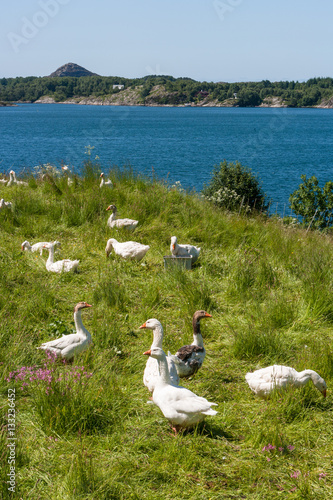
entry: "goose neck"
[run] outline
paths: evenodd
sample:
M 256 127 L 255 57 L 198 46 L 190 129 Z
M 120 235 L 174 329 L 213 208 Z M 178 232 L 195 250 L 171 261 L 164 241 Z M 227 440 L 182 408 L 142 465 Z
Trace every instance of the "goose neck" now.
M 203 347 L 203 338 L 201 334 L 200 325 L 200 320 L 196 319 L 198 318 L 193 318 L 193 343 L 192 345 L 200 346 Z
M 77 334 L 78 333 L 83 334 L 87 337 L 89 336 L 90 338 L 90 333 L 87 331 L 82 322 L 81 314 L 81 310 L 77 310 L 79 311 L 74 312 L 74 321 Z
M 54 247 L 55 246 L 51 245 L 48 250 L 49 250 L 49 253 L 48 262 L 52 264 L 54 263 Z
M 304 370 L 300 372 L 299 371 L 297 379 L 295 381 L 295 385 L 298 386 L 302 386 L 306 384 L 311 379 L 314 383 L 317 375 L 313 370 Z
M 163 329 L 162 325 L 159 325 L 155 327 L 153 331 L 153 342 L 151 347 L 158 347 L 162 349 L 163 333 Z
M 193 333 L 193 341 L 192 345 L 203 347 L 204 347 L 203 341 L 203 337 L 202 337 L 201 333 Z
M 166 357 L 164 354 L 164 356 L 158 359 L 157 358 L 159 373 L 161 382 L 165 384 L 171 384 L 171 380 Z

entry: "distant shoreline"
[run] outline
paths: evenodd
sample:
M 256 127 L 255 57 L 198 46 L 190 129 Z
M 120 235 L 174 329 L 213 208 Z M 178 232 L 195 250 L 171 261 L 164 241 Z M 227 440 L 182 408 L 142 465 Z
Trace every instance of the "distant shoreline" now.
M 230 83 L 224 82 L 198 82 L 188 78 L 176 78 L 166 75 L 150 75 L 140 78 L 128 79 L 120 77 L 101 77 L 96 75 L 86 76 L 74 76 L 70 70 L 74 68 L 81 75 L 85 69 L 72 63 L 69 63 L 55 72 L 59 76 L 15 78 L 1 79 L 0 86 L 0 102 L 60 103 L 90 105 L 167 107 L 226 107 L 315 108 L 333 108 L 333 78 L 313 78 L 305 82 L 292 81 L 270 82 L 271 81 Z
M 96 97 L 77 97 L 58 102 L 49 96 L 43 96 L 35 101 L 30 103 L 45 104 L 69 104 L 84 105 L 107 106 L 130 106 L 153 107 L 231 107 L 238 108 L 241 106 L 235 105 L 229 100 L 225 102 L 210 101 L 206 102 L 181 104 L 161 104 L 136 102 L 130 99 L 115 99 Z M 252 106 L 250 107 L 263 108 L 287 108 L 296 109 L 285 104 L 278 98 L 268 98 L 263 103 L 258 106 Z M 326 104 L 299 108 L 301 107 L 296 108 L 297 109 L 333 109 L 333 103 L 324 103 Z M 22 103 L 28 103 L 30 102 L 22 101 Z

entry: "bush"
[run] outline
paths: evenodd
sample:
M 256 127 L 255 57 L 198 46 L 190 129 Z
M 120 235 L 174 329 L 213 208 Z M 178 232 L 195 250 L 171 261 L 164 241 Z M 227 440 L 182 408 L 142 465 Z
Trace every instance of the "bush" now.
M 266 196 L 261 187 L 257 178 L 249 168 L 242 165 L 238 162 L 234 163 L 224 160 L 220 165 L 214 166 L 213 175 L 208 185 L 205 184 L 202 192 L 206 199 L 213 202 L 217 206 L 231 210 L 237 210 L 243 207 L 248 211 L 254 209 L 267 211 L 268 205 Z
M 301 176 L 303 183 L 289 196 L 289 201 L 291 208 L 296 215 L 302 216 L 303 222 L 307 225 L 311 224 L 312 228 L 322 229 L 331 226 L 333 222 L 333 182 L 330 181 L 325 184 L 323 190 L 319 185 L 318 179 L 314 176 L 307 179 L 305 174 Z

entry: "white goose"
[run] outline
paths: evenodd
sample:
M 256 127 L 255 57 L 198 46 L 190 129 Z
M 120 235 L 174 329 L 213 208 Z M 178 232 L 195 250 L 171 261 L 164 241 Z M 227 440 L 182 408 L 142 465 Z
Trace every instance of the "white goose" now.
M 115 205 L 109 205 L 106 210 L 111 210 L 112 212 L 109 218 L 108 219 L 107 224 L 110 228 L 114 228 L 114 227 L 118 228 L 135 229 L 138 224 L 138 221 L 127 218 L 121 219 L 117 219 L 117 209 Z
M 31 245 L 27 240 L 22 243 L 21 248 L 22 251 L 26 251 L 35 252 L 39 251 L 41 256 L 42 255 L 44 247 L 45 249 L 47 244 L 48 245 L 52 242 L 39 242 L 32 245 Z M 57 247 L 61 247 L 60 241 L 54 241 L 53 243 L 55 250 Z
M 105 249 L 107 258 L 111 252 L 112 248 L 116 254 L 126 259 L 133 259 L 138 261 L 142 259 L 150 248 L 150 246 L 139 243 L 134 241 L 120 242 L 113 238 L 110 238 L 107 242 L 106 248 Z
M 168 354 L 175 363 L 178 374 L 180 378 L 186 378 L 192 376 L 199 370 L 203 363 L 206 353 L 200 329 L 200 321 L 202 318 L 213 317 L 204 310 L 199 310 L 194 313 L 192 322 L 193 326 L 193 343 L 190 345 L 186 345 L 180 348 L 175 355 Z
M 153 392 L 157 381 L 159 376 L 158 363 L 154 358 L 150 357 L 147 362 L 144 372 L 143 378 L 143 382 L 150 392 Z M 161 322 L 154 318 L 151 318 L 138 328 L 142 329 L 146 328 L 153 331 L 153 342 L 151 348 L 152 349 L 156 347 L 162 349 L 163 333 L 163 328 Z M 167 355 L 166 360 L 168 370 L 170 383 L 175 386 L 179 385 L 179 378 L 175 364 L 171 357 Z
M 57 273 L 73 271 L 76 272 L 80 261 L 76 260 L 73 261 L 69 259 L 65 259 L 54 262 L 54 243 L 47 243 L 43 247 L 49 249 L 49 256 L 46 262 L 46 269 L 51 272 L 57 272 Z
M 298 372 L 293 368 L 281 365 L 273 365 L 268 367 L 257 370 L 252 373 L 247 373 L 245 378 L 252 391 L 257 395 L 264 398 L 268 396 L 274 389 L 279 388 L 285 389 L 288 386 L 300 387 L 305 385 L 311 380 L 316 388 L 326 397 L 326 383 L 323 378 L 320 377 L 319 374 L 312 370 L 305 370 Z
M 192 265 L 198 259 L 200 252 L 201 248 L 199 248 L 189 244 L 178 244 L 177 241 L 177 237 L 172 235 L 171 240 L 170 250 L 173 256 L 177 257 L 186 256 L 191 256 L 192 258 Z
M 206 415 L 215 415 L 218 413 L 210 407 L 218 404 L 210 402 L 205 398 L 198 396 L 191 391 L 181 386 L 176 386 L 172 384 L 170 377 L 166 356 L 163 350 L 158 347 L 154 347 L 144 353 L 157 360 L 158 364 L 159 375 L 156 381 L 152 397 L 154 404 L 158 406 L 164 415 L 169 421 L 175 433 L 182 429 L 190 427 L 202 421 Z
M 17 180 L 15 172 L 12 169 L 9 174 L 10 174 L 10 176 L 9 180 L 7 184 L 7 187 L 12 185 L 13 184 L 25 186 L 28 186 L 28 183 L 24 181 L 21 181 Z
M 77 303 L 74 309 L 74 318 L 76 333 L 65 335 L 58 339 L 44 343 L 36 349 L 41 349 L 52 352 L 66 360 L 71 360 L 76 355 L 86 350 L 92 342 L 91 339 L 91 335 L 87 329 L 83 325 L 81 317 L 81 310 L 88 307 L 93 307 L 86 302 L 82 301 L 82 302 Z
M 2 198 L 0 201 L 0 209 L 5 208 L 11 208 L 12 206 L 12 202 L 7 202 Z
M 109 179 L 105 180 L 103 171 L 100 175 L 101 180 L 100 184 L 100 188 L 105 187 L 103 186 L 107 186 L 111 188 L 113 187 L 113 184 L 111 180 Z

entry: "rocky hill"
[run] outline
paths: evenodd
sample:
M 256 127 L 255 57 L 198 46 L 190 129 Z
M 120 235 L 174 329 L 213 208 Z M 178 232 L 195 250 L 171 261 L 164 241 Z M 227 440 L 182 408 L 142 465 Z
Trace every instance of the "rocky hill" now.
M 68 63 L 60 67 L 55 71 L 48 76 L 51 77 L 71 77 L 92 76 L 99 76 L 95 73 L 93 73 L 86 69 L 74 63 Z

